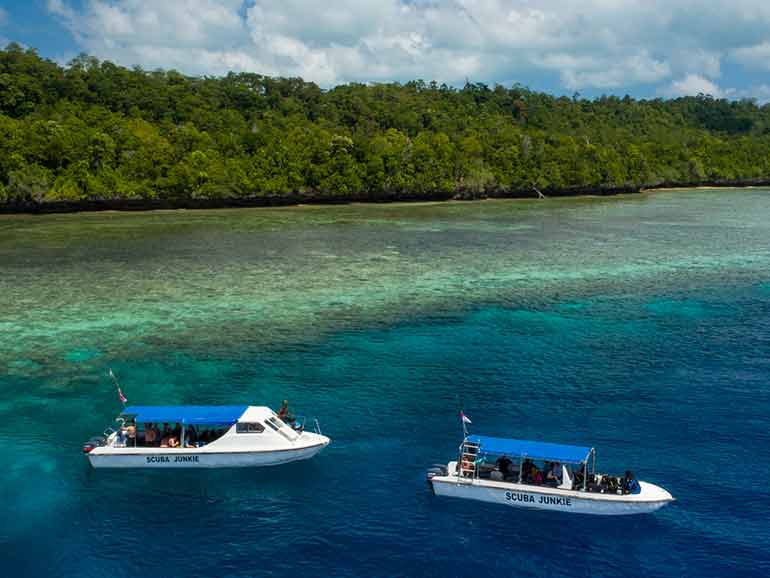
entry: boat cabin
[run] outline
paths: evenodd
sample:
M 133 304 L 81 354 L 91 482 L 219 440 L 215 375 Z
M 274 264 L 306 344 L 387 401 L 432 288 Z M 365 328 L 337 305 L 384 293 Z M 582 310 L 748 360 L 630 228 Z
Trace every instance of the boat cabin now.
M 458 475 L 466 478 L 487 479 L 495 481 L 553 487 L 561 489 L 590 491 L 596 486 L 595 463 L 595 449 L 591 447 L 473 435 L 465 438 L 461 446 L 457 469 Z
M 235 436 L 239 438 L 243 435 L 275 434 L 289 441 L 295 441 L 304 429 L 304 418 L 294 418 L 288 423 L 277 416 L 270 408 L 241 405 L 229 406 L 130 406 L 125 408 L 117 419 L 122 424 L 115 436 L 110 436 L 111 447 L 175 448 L 200 448 L 205 447 L 225 437 Z

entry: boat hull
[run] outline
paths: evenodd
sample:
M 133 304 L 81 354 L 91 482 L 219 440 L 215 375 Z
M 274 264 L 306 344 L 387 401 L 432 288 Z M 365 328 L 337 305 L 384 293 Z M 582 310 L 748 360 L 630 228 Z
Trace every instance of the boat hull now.
M 546 487 L 534 487 L 528 485 L 478 480 L 460 480 L 455 476 L 435 476 L 428 480 L 436 495 L 474 500 L 505 505 L 515 507 L 583 514 L 604 515 L 625 515 L 651 513 L 674 500 L 666 490 L 652 484 L 640 482 L 642 493 L 633 495 L 597 494 Z
M 268 451 L 197 451 L 190 449 L 171 449 L 164 451 L 150 449 L 143 451 L 139 448 L 120 448 L 120 451 L 105 453 L 94 451 L 87 455 L 93 468 L 150 468 L 154 469 L 173 468 L 217 468 L 240 467 L 260 467 L 278 465 L 311 458 L 328 445 L 329 442 L 292 449 Z

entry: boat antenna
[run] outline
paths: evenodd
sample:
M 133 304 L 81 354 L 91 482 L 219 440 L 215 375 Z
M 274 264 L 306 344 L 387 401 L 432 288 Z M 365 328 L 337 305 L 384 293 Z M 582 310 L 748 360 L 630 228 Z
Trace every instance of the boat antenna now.
M 109 375 L 116 387 L 119 398 L 125 409 L 127 400 L 123 394 L 119 383 L 111 368 L 109 368 Z

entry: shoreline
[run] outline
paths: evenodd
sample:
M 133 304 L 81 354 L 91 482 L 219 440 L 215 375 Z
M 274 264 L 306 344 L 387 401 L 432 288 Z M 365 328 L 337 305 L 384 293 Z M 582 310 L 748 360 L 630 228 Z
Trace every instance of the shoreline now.
M 358 204 L 424 203 L 456 201 L 472 201 L 498 199 L 530 200 L 539 198 L 538 191 L 533 190 L 496 190 L 478 193 L 470 191 L 418 193 L 360 193 L 343 197 L 332 195 L 312 193 L 298 193 L 240 198 L 182 199 L 99 199 L 76 201 L 25 202 L 0 205 L 0 214 L 52 214 L 117 211 L 122 212 L 139 212 L 161 210 L 179 210 L 286 207 L 309 205 L 316 206 Z M 646 187 L 579 187 L 560 189 L 543 189 L 542 194 L 547 198 L 613 197 L 628 194 L 642 194 L 652 192 L 695 190 L 725 190 L 770 187 L 770 179 L 727 182 L 669 183 Z

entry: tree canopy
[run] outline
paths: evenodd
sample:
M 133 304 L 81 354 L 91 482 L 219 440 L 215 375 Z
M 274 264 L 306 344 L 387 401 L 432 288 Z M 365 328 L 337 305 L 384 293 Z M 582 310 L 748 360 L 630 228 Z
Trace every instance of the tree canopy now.
M 515 85 L 509 88 L 469 82 L 462 89 L 419 80 L 402 84 L 346 84 L 327 90 L 297 78 L 273 78 L 251 73 L 231 73 L 223 77 L 189 77 L 174 71 L 129 69 L 82 54 L 64 67 L 38 56 L 35 51 L 12 44 L 0 52 L 0 204 L 126 199 L 178 201 L 188 199 L 247 199 L 301 195 L 343 199 L 425 197 L 435 194 L 474 196 L 522 192 L 588 190 L 722 182 L 751 182 L 770 179 L 770 105 L 759 106 L 755 101 L 718 99 L 708 96 L 645 100 L 607 96 L 594 99 L 555 97 Z

